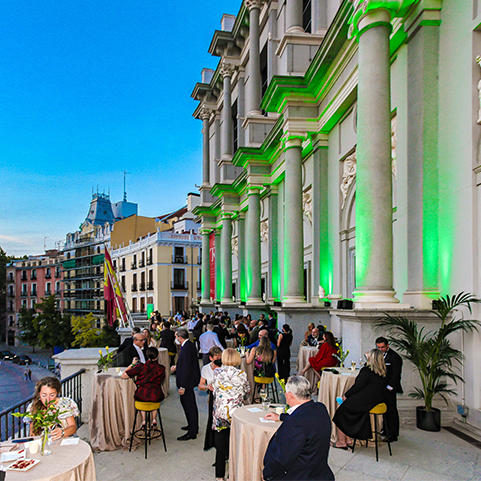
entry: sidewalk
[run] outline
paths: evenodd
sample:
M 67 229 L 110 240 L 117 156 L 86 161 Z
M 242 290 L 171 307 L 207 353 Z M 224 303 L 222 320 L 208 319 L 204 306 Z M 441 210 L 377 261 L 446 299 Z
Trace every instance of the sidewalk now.
M 387 445 L 380 447 L 379 462 L 376 462 L 374 448 L 358 448 L 353 452 L 330 448 L 329 464 L 335 475 L 337 481 L 367 481 L 382 480 L 421 481 L 434 480 L 439 481 L 476 480 L 481 479 L 481 451 L 443 429 L 438 433 L 431 433 L 419 430 L 410 425 L 402 425 L 399 441 L 392 444 L 393 457 L 389 456 Z M 200 433 L 196 440 L 180 442 L 175 439 L 183 433 L 179 428 L 185 424 L 185 419 L 175 387 L 175 378 L 172 377 L 169 395 L 161 407 L 162 419 L 166 434 L 167 454 L 164 450 L 161 440 L 153 441 L 148 450 L 148 461 L 145 460 L 143 446 L 130 453 L 126 450 L 108 452 L 94 453 L 98 481 L 116 481 L 126 479 L 135 479 L 141 472 L 143 479 L 200 481 L 205 480 L 213 481 L 215 477 L 213 466 L 215 451 L 204 452 L 203 447 L 207 416 L 207 396 L 203 393 L 196 393 L 200 417 Z M 88 425 L 83 425 L 79 431 L 79 436 L 88 441 Z M 236 480 L 240 481 L 258 481 L 256 480 Z

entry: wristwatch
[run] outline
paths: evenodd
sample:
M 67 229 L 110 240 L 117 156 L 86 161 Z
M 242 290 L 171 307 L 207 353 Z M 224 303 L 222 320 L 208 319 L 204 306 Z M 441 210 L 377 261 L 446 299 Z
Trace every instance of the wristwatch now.
M 63 437 L 65 437 L 65 432 L 63 428 L 61 428 L 62 436 Z

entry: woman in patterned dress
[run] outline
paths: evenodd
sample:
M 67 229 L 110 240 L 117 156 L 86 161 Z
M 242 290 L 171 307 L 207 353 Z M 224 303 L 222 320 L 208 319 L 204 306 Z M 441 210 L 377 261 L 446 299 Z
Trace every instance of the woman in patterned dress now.
M 60 425 L 52 426 L 51 433 L 52 440 L 56 440 L 61 438 L 70 436 L 76 433 L 77 427 L 75 419 L 80 413 L 77 405 L 72 399 L 64 397 L 60 397 L 61 391 L 61 384 L 58 378 L 54 377 L 44 377 L 37 382 L 32 403 L 28 405 L 27 412 L 30 413 L 47 410 L 48 406 L 54 404 L 59 412 Z M 30 435 L 33 436 L 42 434 L 43 428 L 36 426 L 33 421 L 30 425 Z
M 244 396 L 251 390 L 248 382 L 246 373 L 237 368 L 241 362 L 240 354 L 234 349 L 228 348 L 222 353 L 222 367 L 214 370 L 212 383 L 214 399 L 212 429 L 215 431 L 214 436 L 214 441 L 216 450 L 215 469 L 215 475 L 217 480 L 223 480 L 225 475 L 226 459 L 228 459 L 228 452 L 231 422 L 233 412 L 244 404 Z

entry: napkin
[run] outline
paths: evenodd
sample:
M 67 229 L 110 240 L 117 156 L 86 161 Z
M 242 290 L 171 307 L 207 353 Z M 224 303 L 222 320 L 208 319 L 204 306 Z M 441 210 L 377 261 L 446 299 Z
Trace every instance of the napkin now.
M 252 408 L 248 408 L 247 411 L 255 413 L 257 412 L 261 412 L 262 410 L 256 407 Z
M 275 423 L 275 421 L 273 420 L 269 420 L 265 419 L 262 417 L 260 418 L 259 418 L 261 422 L 266 423 Z
M 67 439 L 63 439 L 60 445 L 62 446 L 69 445 L 77 445 L 79 442 L 79 438 L 65 438 Z

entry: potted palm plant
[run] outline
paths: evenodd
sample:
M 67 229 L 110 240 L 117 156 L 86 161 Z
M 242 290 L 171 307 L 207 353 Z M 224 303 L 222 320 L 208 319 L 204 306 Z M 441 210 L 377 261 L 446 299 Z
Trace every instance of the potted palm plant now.
M 478 298 L 469 293 L 462 292 L 454 297 L 446 296 L 433 301 L 433 312 L 442 322 L 437 330 L 426 332 L 423 326 L 419 329 L 416 322 L 405 317 L 395 317 L 387 314 L 376 322 L 376 327 L 386 328 L 390 334 L 389 342 L 397 349 L 404 358 L 412 362 L 420 376 L 422 387 L 416 388 L 408 395 L 415 399 L 420 399 L 424 400 L 424 406 L 418 406 L 416 413 L 416 424 L 418 428 L 429 431 L 439 431 L 441 426 L 440 410 L 433 407 L 433 398 L 437 393 L 447 402 L 447 395 L 457 394 L 449 383 L 465 382 L 457 372 L 463 358 L 463 353 L 452 346 L 448 337 L 453 333 L 459 331 L 469 332 L 477 331 L 480 324 L 478 320 L 460 318 L 452 314 L 454 310 L 463 306 L 469 309 L 470 314 L 472 304 L 481 302 Z

